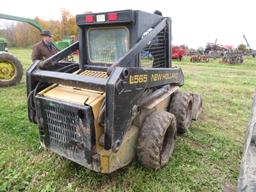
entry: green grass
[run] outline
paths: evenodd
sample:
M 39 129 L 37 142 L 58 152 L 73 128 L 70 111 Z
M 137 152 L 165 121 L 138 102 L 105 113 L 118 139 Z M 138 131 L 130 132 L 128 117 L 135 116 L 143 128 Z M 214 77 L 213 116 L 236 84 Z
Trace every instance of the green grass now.
M 206 63 L 189 63 L 187 59 L 182 62 L 173 62 L 183 69 L 185 76 L 185 83 L 183 90 L 199 93 L 203 95 L 204 101 L 203 112 L 198 121 L 193 123 L 192 127 L 186 135 L 178 137 L 174 154 L 170 162 L 162 169 L 157 171 L 147 170 L 136 162 L 112 174 L 106 175 L 96 173 L 76 164 L 40 147 L 38 136 L 37 126 L 28 122 L 27 114 L 25 74 L 21 83 L 14 87 L 0 88 L 0 191 L 110 191 L 172 191 L 176 192 L 183 191 L 223 191 L 225 185 L 236 185 L 244 140 L 244 136 L 251 109 L 251 95 L 255 89 L 256 75 L 256 60 L 247 57 L 242 65 L 233 65 L 221 64 L 217 60 Z M 30 64 L 31 50 L 27 49 L 11 49 L 10 52 L 14 53 L 22 62 L 24 66 L 24 74 Z

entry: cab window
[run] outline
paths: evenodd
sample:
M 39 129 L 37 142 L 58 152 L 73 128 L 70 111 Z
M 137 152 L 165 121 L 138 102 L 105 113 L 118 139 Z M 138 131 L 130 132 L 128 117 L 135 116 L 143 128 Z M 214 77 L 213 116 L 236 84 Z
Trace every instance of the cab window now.
M 89 29 L 87 33 L 88 45 L 89 58 L 92 63 L 104 63 L 111 64 L 115 62 L 123 56 L 129 49 L 129 32 L 127 28 L 125 27 L 112 27 L 110 28 L 93 28 Z

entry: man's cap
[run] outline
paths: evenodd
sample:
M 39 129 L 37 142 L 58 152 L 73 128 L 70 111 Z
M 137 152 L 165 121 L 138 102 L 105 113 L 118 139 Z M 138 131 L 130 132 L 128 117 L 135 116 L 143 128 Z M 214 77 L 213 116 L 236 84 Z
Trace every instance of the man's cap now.
M 43 36 L 47 36 L 52 37 L 52 35 L 50 31 L 46 30 L 45 30 L 43 31 L 42 31 L 40 35 Z
M 154 14 L 162 16 L 162 12 L 158 10 L 156 10 L 155 9 Z

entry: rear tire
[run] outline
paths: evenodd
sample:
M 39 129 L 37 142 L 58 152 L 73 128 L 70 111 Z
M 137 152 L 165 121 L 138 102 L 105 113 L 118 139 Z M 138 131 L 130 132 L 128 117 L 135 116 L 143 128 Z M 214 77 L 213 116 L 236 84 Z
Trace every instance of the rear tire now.
M 192 114 L 193 98 L 191 94 L 186 92 L 183 93 L 179 91 L 178 91 L 176 92 L 175 92 L 171 101 L 169 109 L 169 112 L 175 115 L 177 124 L 177 132 L 181 134 L 184 134 L 188 129 L 191 125 L 192 121 Z
M 23 73 L 23 68 L 21 62 L 13 55 L 9 53 L 5 52 L 0 52 L 0 87 L 9 86 L 15 85 L 21 81 Z
M 138 161 L 147 168 L 158 169 L 162 167 L 167 164 L 172 153 L 173 153 L 176 136 L 176 121 L 174 115 L 165 111 L 160 112 L 154 112 L 149 116 L 146 119 L 140 131 L 140 134 L 138 140 L 137 153 Z
M 193 94 L 193 99 L 192 114 L 192 120 L 197 120 L 202 110 L 202 106 L 203 100 L 201 95 L 197 94 Z

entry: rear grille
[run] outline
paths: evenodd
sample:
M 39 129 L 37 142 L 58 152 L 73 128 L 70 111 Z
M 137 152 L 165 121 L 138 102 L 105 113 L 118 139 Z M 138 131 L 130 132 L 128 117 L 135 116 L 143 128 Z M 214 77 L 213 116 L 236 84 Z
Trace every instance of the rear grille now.
M 78 115 L 77 115 L 73 112 L 66 109 L 62 109 L 56 108 L 49 106 L 47 106 L 45 110 L 46 112 L 48 132 L 49 132 L 49 137 L 51 145 L 54 145 L 62 148 L 66 150 L 71 150 L 74 152 L 78 153 L 79 149 L 76 147 L 71 144 L 73 143 L 78 143 L 79 141 L 79 137 L 77 134 L 75 125 L 79 125 L 79 120 Z
M 91 154 L 92 148 L 95 144 L 95 139 L 93 121 L 93 115 L 90 106 L 83 106 L 62 102 L 64 101 L 58 101 L 45 97 L 40 96 L 36 96 L 36 100 L 37 118 L 39 119 L 40 137 L 42 143 L 44 143 L 45 147 L 51 149 L 61 155 L 80 163 L 85 161 L 90 164 L 91 160 Z

